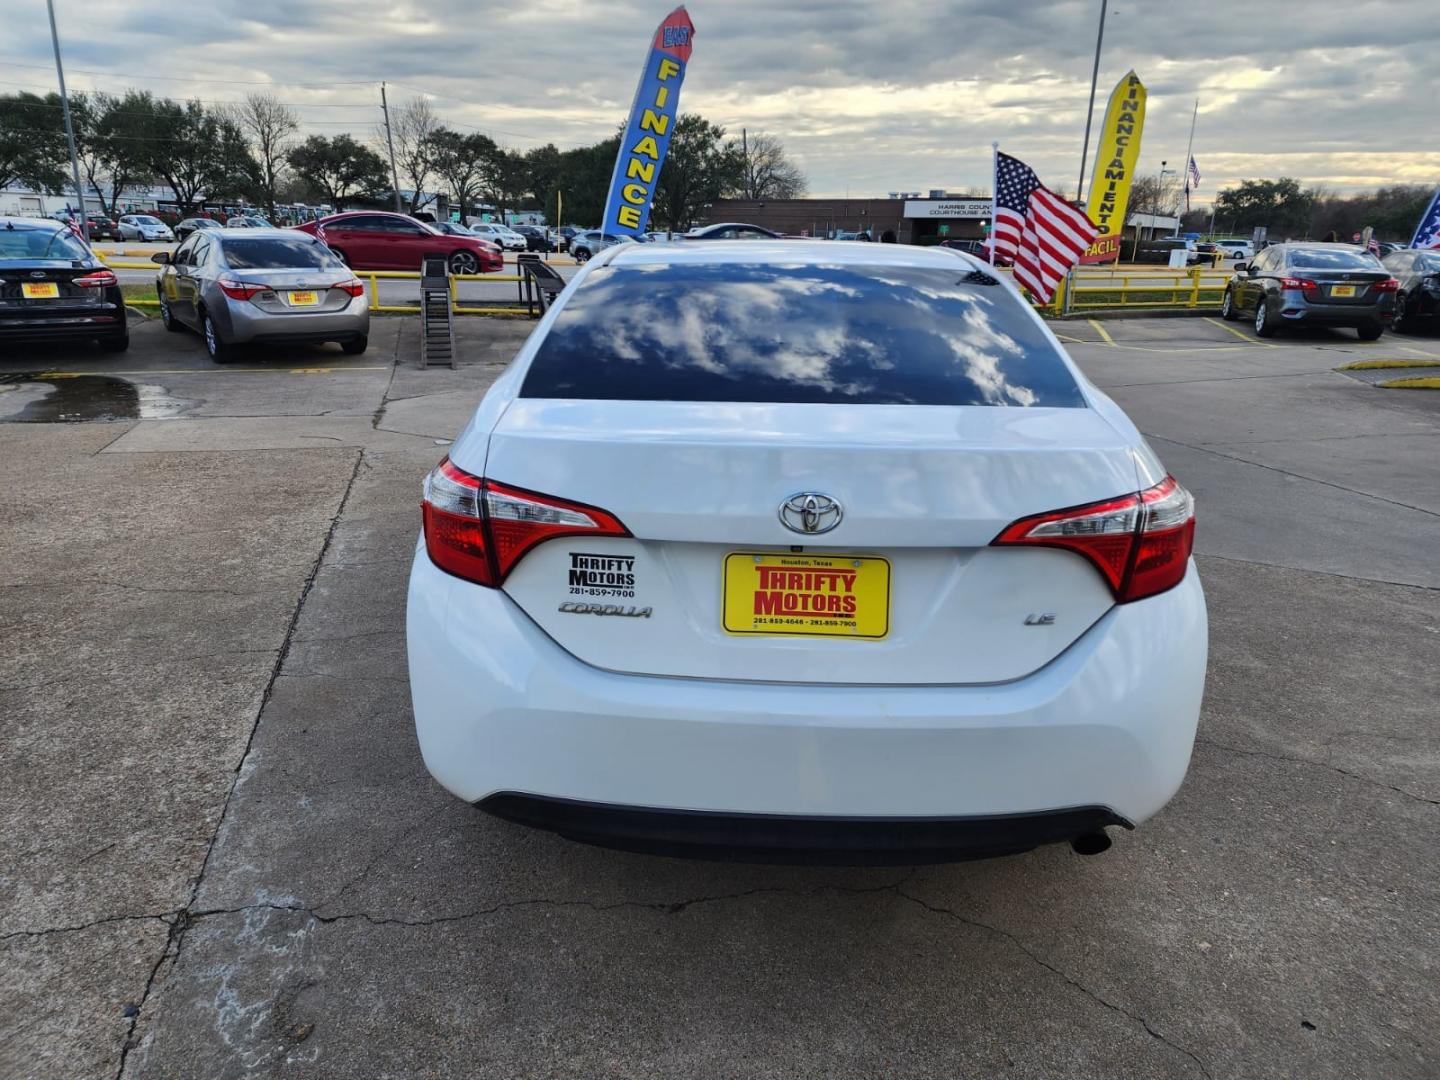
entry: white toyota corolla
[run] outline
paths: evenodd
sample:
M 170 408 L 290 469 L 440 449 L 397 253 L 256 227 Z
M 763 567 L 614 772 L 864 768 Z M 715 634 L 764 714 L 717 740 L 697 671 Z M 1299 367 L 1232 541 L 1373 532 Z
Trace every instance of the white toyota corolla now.
M 617 246 L 595 257 L 561 295 L 424 485 L 423 524 L 408 591 L 408 654 L 418 740 L 430 772 L 454 794 L 498 815 L 591 842 L 727 858 L 826 858 L 841 862 L 939 860 L 1005 853 L 1068 840 L 1086 854 L 1108 847 L 1105 827 L 1139 824 L 1166 805 L 1187 772 L 1203 690 L 1207 648 L 1205 600 L 1192 558 L 1193 504 L 1120 409 L 1087 380 L 1013 287 L 971 257 L 942 249 L 790 241 Z

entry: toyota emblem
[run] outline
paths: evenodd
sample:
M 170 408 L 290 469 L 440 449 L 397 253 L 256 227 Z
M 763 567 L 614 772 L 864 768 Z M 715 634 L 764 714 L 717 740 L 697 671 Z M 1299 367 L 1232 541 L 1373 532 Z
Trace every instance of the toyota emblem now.
M 802 492 L 790 496 L 781 503 L 779 510 L 779 519 L 784 526 L 794 532 L 813 535 L 829 532 L 841 522 L 843 515 L 842 504 L 829 496 L 815 492 Z

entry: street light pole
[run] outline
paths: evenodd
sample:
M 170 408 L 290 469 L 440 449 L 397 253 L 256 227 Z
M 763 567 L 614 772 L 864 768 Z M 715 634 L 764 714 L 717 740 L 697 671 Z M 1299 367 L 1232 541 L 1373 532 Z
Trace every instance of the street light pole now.
M 1152 203 L 1152 218 L 1150 228 L 1150 239 L 1154 239 L 1157 227 L 1158 210 L 1163 196 L 1164 178 L 1167 174 L 1173 174 L 1174 170 L 1168 170 L 1166 161 L 1162 159 L 1160 172 L 1157 185 Z
M 398 173 L 397 173 L 386 91 L 386 84 L 382 81 L 381 87 L 382 105 L 388 150 L 392 175 L 392 184 L 394 200 L 395 212 L 401 213 L 401 198 L 398 186 Z
M 89 227 L 84 205 L 83 189 L 81 184 L 77 150 L 67 92 L 64 77 L 53 0 L 47 0 L 47 5 L 64 120 L 72 169 L 72 175 L 77 201 L 77 208 L 82 236 L 89 243 Z
M 1080 168 L 1079 180 L 1077 186 L 1077 203 L 1084 207 L 1084 189 L 1085 173 L 1095 98 L 1097 89 L 1098 71 L 1103 40 L 1103 33 L 1108 0 L 1101 0 L 1101 11 L 1098 29 L 1089 100 Z

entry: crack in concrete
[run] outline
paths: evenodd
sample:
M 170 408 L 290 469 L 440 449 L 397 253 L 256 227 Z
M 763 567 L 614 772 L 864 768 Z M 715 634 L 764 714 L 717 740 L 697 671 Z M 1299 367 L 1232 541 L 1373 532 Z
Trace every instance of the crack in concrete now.
M 1440 517 L 1440 512 L 1389 498 L 1271 465 L 1251 460 L 1237 455 L 1224 453 L 1214 448 L 1215 444 L 1209 445 L 1193 444 L 1167 438 L 1148 432 L 1143 432 L 1146 438 L 1218 457 L 1305 481 L 1389 505 L 1407 509 L 1433 517 Z
M 1196 552 L 1197 559 L 1222 561 L 1244 565 L 1290 570 L 1295 572 L 1325 576 L 1343 580 L 1385 585 L 1431 592 L 1440 591 L 1440 587 L 1421 584 L 1360 576 L 1278 562 L 1271 562 Z
M 1422 803 L 1440 807 L 1440 799 L 1432 799 L 1400 787 L 1388 784 L 1350 771 L 1326 761 L 1277 754 L 1262 750 L 1241 748 L 1217 742 L 1207 737 L 1199 736 L 1196 740 L 1197 745 L 1204 745 L 1219 750 L 1243 756 L 1253 756 L 1293 764 L 1308 765 L 1332 771 L 1367 785 L 1395 792 Z
M 92 929 L 99 926 L 127 922 L 160 921 L 168 925 L 179 913 L 174 911 L 156 913 L 112 915 L 99 918 L 85 923 L 36 929 L 23 929 L 0 934 L 0 942 L 20 938 L 37 938 L 51 935 L 74 933 Z
M 246 762 L 250 756 L 262 716 L 273 696 L 275 685 L 290 651 L 302 611 L 318 576 L 360 472 L 365 453 L 362 448 L 357 454 L 354 465 L 336 509 L 331 518 L 322 543 L 300 591 L 249 732 L 204 855 L 184 906 L 178 910 L 170 927 L 165 946 L 150 973 L 121 1046 L 115 1080 L 123 1080 L 131 1051 L 137 1046 L 136 1032 L 161 970 L 168 960 L 172 964 L 178 960 L 186 932 L 193 921 L 192 913 Z
M 104 587 L 152 593 L 207 594 L 222 594 L 245 597 L 257 595 L 252 591 L 243 591 L 217 588 L 149 586 L 103 580 L 94 580 L 68 577 L 61 581 L 52 580 L 46 581 L 7 583 L 0 586 L 7 589 L 64 587 L 71 588 L 79 586 L 92 587 Z
M 1145 1032 L 1168 1048 L 1189 1058 L 1208 1080 L 1213 1076 L 1205 1063 L 1192 1051 L 1168 1038 L 1153 1027 L 1146 1018 L 1100 995 L 1046 959 L 1013 934 L 996 926 L 963 915 L 952 909 L 933 904 L 898 887 L 897 895 L 929 912 L 947 917 L 969 927 L 985 931 L 1008 942 L 1039 966 L 1052 973 L 1093 1001 L 1141 1026 Z

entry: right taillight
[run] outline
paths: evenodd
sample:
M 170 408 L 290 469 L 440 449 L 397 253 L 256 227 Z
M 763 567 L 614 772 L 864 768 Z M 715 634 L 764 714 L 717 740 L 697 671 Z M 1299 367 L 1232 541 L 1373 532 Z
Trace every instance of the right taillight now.
M 595 507 L 504 485 L 462 471 L 446 458 L 426 477 L 422 507 L 424 536 L 429 557 L 439 568 L 470 582 L 497 588 L 527 551 L 546 540 L 571 535 L 630 537 L 630 531 L 612 515 Z
M 1108 583 L 1119 603 L 1135 601 L 1171 589 L 1184 578 L 1193 546 L 1194 520 L 1193 497 L 1170 476 L 1144 491 L 1112 499 L 1028 517 L 1012 523 L 991 543 L 998 546 L 1027 545 L 1060 547 L 1088 558 Z

